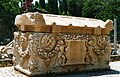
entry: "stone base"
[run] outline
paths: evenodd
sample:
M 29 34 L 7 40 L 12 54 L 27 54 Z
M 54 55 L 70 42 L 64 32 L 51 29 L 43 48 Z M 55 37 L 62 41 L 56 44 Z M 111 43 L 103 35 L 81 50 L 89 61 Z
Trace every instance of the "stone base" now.
M 22 68 L 22 67 L 18 65 L 14 67 L 15 69 L 16 70 L 21 72 L 25 74 L 30 76 L 31 74 L 32 73 L 28 70 Z
M 120 77 L 120 61 L 116 61 L 118 62 L 110 62 L 110 65 L 111 69 L 109 70 L 104 70 L 100 71 L 96 70 L 98 71 L 94 71 L 92 72 L 93 71 L 87 72 L 85 72 L 73 74 L 60 74 L 56 76 L 57 75 L 53 74 L 45 76 L 43 77 Z M 17 71 L 15 71 L 13 67 L 1 67 L 0 70 L 0 77 L 9 77 L 7 76 L 12 77 L 29 77 Z M 38 76 L 36 77 L 40 77 L 42 76 Z
M 108 65 L 105 66 L 104 64 L 104 66 L 100 65 L 99 69 L 98 66 L 91 65 L 85 64 L 83 64 L 79 65 L 81 64 L 77 64 L 75 65 L 65 65 L 61 67 L 49 69 L 49 70 L 42 71 L 38 70 L 38 71 L 31 72 L 28 70 L 24 69 L 20 66 L 18 65 L 14 67 L 17 71 L 21 71 L 20 72 L 29 76 L 41 75 L 45 74 L 43 75 L 48 74 L 49 74 L 56 73 L 54 74 L 64 73 L 68 73 L 81 72 L 93 71 L 98 70 L 96 71 L 100 70 L 99 71 L 101 70 L 110 69 L 110 66 Z

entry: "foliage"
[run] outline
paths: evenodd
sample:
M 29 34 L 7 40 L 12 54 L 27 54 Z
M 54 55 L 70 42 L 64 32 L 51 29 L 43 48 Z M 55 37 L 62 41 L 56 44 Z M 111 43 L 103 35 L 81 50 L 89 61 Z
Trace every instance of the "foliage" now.
M 111 19 L 112 21 L 114 17 L 120 17 L 120 12 L 119 14 L 120 10 L 120 0 L 94 0 L 96 1 L 90 0 L 85 0 L 83 6 L 82 12 L 82 16 L 93 18 L 98 18 L 104 20 Z
M 67 15 L 68 10 L 67 1 L 68 0 L 59 0 L 59 14 L 66 15 Z
M 21 10 L 19 7 L 18 2 L 19 4 L 20 0 L 0 0 L 0 10 L 6 12 L 8 12 L 14 14 L 19 14 Z
M 98 0 L 92 1 L 94 0 L 86 0 L 83 5 L 83 6 L 82 10 L 83 8 L 82 12 L 82 16 L 86 17 L 95 18 L 99 18 L 99 13 L 101 13 L 101 11 L 105 10 L 103 9 L 104 7 L 104 3 L 102 1 Z
M 42 8 L 45 9 L 45 0 L 39 0 L 39 2 Z
M 58 14 L 58 4 L 57 0 L 48 0 L 48 9 L 49 7 L 48 12 L 54 14 Z
M 15 28 L 14 24 L 14 20 L 16 15 L 21 13 L 22 10 L 20 9 L 18 4 L 20 0 L 0 0 L 0 42 L 5 40 L 2 40 L 6 38 L 6 39 L 10 38 L 10 39 L 14 36 L 12 35 Z
M 35 6 L 33 7 L 38 8 L 42 8 L 41 5 L 39 5 L 38 1 L 35 1 Z
M 83 4 L 83 0 L 68 0 L 68 11 L 71 15 L 76 16 L 82 16 L 82 10 Z

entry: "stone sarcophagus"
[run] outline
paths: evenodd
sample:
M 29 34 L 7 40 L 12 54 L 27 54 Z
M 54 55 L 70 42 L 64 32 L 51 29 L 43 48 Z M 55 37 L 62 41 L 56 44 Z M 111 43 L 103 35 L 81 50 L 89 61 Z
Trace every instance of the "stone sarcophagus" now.
M 35 12 L 37 13 L 26 13 L 21 15 L 17 15 L 15 21 L 15 25 L 18 27 L 19 31 L 14 33 L 14 56 L 13 60 L 15 69 L 16 69 L 28 75 L 33 76 L 31 75 L 43 74 L 51 72 L 59 73 L 64 72 L 73 71 L 83 71 L 97 69 L 108 69 L 109 67 L 109 59 L 111 51 L 111 47 L 110 40 L 108 36 L 109 32 L 113 29 L 113 23 L 110 19 L 105 22 L 101 20 L 86 18 L 77 17 L 65 16 L 47 14 L 43 14 L 39 13 Z

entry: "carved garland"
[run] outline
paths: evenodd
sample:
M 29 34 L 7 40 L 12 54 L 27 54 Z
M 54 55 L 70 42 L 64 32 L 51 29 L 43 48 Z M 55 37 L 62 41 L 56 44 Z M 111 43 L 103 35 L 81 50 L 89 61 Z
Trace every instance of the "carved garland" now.
M 85 61 L 90 63 L 91 64 L 95 64 L 93 63 L 98 62 L 102 61 L 100 60 L 102 56 L 103 56 L 109 52 L 110 52 L 110 40 L 108 36 L 106 35 L 94 35 L 80 34 L 74 34 L 64 33 L 60 35 L 63 39 L 68 40 L 82 40 L 86 41 L 86 47 L 87 49 L 86 54 L 87 52 L 86 56 Z M 95 58 L 93 54 L 95 54 L 97 58 L 97 61 Z
M 58 35 L 46 33 L 38 33 L 30 34 L 28 37 L 26 33 L 15 33 L 14 44 L 15 55 L 13 56 L 18 57 L 17 55 L 19 55 L 21 61 L 19 61 L 15 60 L 16 64 L 20 64 L 21 66 L 25 63 L 23 63 L 25 58 L 29 58 L 30 54 L 31 55 L 33 56 L 30 58 L 29 65 L 30 68 L 28 68 L 32 70 L 37 67 L 34 66 L 37 66 L 37 62 L 33 62 L 35 61 L 33 60 L 35 56 L 34 55 L 34 54 L 27 53 L 30 52 L 34 53 L 32 49 L 33 46 L 29 46 L 29 45 L 33 45 L 34 42 L 34 46 L 40 58 L 44 60 L 46 67 L 49 67 L 51 62 L 50 62 L 53 57 L 56 57 L 55 62 L 53 66 L 61 66 L 61 65 L 66 63 L 67 61 L 66 53 L 66 49 L 68 45 L 67 41 L 65 40 L 82 40 L 86 41 L 86 50 L 87 48 L 86 53 L 87 53 L 86 55 L 85 62 L 89 62 L 94 64 L 96 62 L 100 62 L 102 56 L 103 56 L 109 52 L 110 46 L 109 37 L 106 35 L 97 35 L 99 36 L 94 35 L 78 34 L 76 34 L 62 33 Z M 92 53 L 96 54 L 97 60 L 93 58 L 95 57 L 93 55 Z M 31 35 L 32 37 L 29 36 Z
M 63 58 L 62 61 L 65 61 L 60 64 L 65 63 L 66 63 L 67 59 L 65 53 L 66 51 L 65 50 L 67 46 L 67 42 L 64 40 L 85 40 L 86 42 L 86 46 L 87 50 L 86 53 L 88 54 L 85 56 L 90 58 L 90 62 L 91 64 L 95 62 L 96 62 L 92 54 L 93 52 L 96 55 L 101 56 L 105 55 L 105 54 L 110 51 L 108 49 L 110 44 L 109 39 L 107 35 L 101 35 L 97 36 L 93 35 L 79 34 L 70 34 L 68 33 L 64 34 L 65 33 L 57 35 L 51 34 L 37 34 L 36 38 L 35 39 L 36 43 L 36 47 L 40 57 L 41 58 L 47 61 L 48 60 L 49 60 L 56 55 L 60 54 L 59 53 L 59 52 L 63 52 L 62 53 L 61 57 L 63 55 L 65 56 L 60 58 Z M 98 59 L 99 61 L 99 58 Z
M 67 46 L 67 44 L 65 40 L 58 36 L 56 36 L 52 34 L 42 34 L 35 36 L 35 40 L 36 48 L 40 58 L 43 59 L 44 59 L 45 63 L 47 67 L 51 65 L 47 63 L 51 63 L 48 61 L 51 61 L 51 58 L 55 57 L 57 55 L 56 59 L 54 60 L 56 60 L 54 65 L 57 66 L 61 66 L 59 65 L 63 64 L 67 62 L 67 59 L 65 53 L 66 51 L 65 50 Z M 60 60 L 62 60 L 58 62 L 60 63 L 57 63 L 59 59 Z

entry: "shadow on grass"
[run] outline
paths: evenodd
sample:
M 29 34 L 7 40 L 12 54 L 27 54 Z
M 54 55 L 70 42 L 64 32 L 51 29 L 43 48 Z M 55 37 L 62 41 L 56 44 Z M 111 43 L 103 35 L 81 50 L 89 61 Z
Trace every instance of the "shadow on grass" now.
M 31 76 L 34 77 L 87 77 L 96 76 L 107 75 L 111 75 L 111 76 L 115 74 L 120 74 L 120 71 L 113 70 L 109 69 L 105 70 L 96 70 L 92 71 L 80 72 L 75 72 L 71 71 L 73 72 L 64 73 L 60 73 L 54 74 L 56 73 L 52 73 L 40 75 Z

